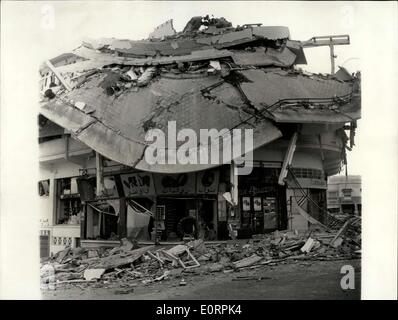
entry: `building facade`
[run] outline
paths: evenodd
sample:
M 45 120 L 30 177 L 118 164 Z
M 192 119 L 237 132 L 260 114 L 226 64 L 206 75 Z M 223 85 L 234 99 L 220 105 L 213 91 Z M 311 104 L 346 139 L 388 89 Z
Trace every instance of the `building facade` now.
M 326 208 L 327 176 L 338 173 L 341 166 L 341 154 L 344 143 L 338 133 L 341 128 L 333 132 L 306 129 L 305 134 L 299 136 L 286 185 L 279 185 L 278 181 L 290 139 L 282 138 L 253 151 L 252 174 L 237 177 L 238 195 L 238 206 L 232 206 L 224 195 L 232 190 L 233 178 L 231 164 L 197 172 L 173 174 L 154 173 L 137 170 L 107 159 L 102 159 L 104 194 L 100 197 L 96 197 L 97 175 L 96 151 L 71 137 L 69 133 L 47 120 L 40 130 L 40 175 L 39 190 L 41 217 L 42 256 L 59 251 L 69 245 L 73 247 L 95 243 L 111 245 L 121 237 L 134 237 L 144 241 L 155 241 L 155 228 L 161 241 L 175 241 L 183 237 L 180 222 L 184 217 L 193 217 L 197 230 L 196 236 L 205 240 L 223 240 L 231 238 L 231 231 L 237 238 L 246 238 L 252 235 L 277 230 L 307 230 L 310 223 L 296 210 L 295 201 L 316 219 L 323 221 L 322 208 Z M 157 225 L 149 226 L 150 217 L 143 218 L 146 229 L 135 226 L 141 212 L 137 205 L 158 215 Z M 308 197 L 316 202 L 309 201 Z
M 361 176 L 357 175 L 350 175 L 346 176 L 332 176 L 328 178 L 327 199 L 328 211 L 341 214 L 346 213 L 350 214 L 361 215 L 362 211 L 362 206 L 361 195 L 362 191 Z

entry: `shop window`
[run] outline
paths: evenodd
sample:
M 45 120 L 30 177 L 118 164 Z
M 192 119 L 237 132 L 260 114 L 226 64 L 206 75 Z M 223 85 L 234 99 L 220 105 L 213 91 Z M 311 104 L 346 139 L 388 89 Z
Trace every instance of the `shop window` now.
M 352 189 L 342 189 L 342 193 L 344 197 L 351 197 L 352 191 Z
M 49 196 L 49 192 L 50 180 L 43 180 L 38 182 L 38 191 L 40 196 Z
M 78 192 L 77 187 L 76 178 L 64 178 L 56 180 L 57 197 L 56 218 L 56 224 L 60 224 L 79 225 L 82 212 L 82 206 L 80 196 Z

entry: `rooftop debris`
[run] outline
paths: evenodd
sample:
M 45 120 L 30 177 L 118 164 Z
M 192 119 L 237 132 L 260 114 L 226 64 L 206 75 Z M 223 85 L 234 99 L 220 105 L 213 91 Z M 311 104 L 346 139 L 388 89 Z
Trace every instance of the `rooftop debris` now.
M 209 15 L 207 15 L 203 17 L 202 16 L 198 16 L 191 18 L 184 28 L 183 33 L 195 32 L 197 31 L 203 26 L 209 27 L 211 29 L 210 27 L 221 28 L 225 28 L 232 27 L 232 23 L 226 20 L 224 17 L 218 18 L 209 17 Z
M 126 287 L 134 287 L 162 281 L 169 281 L 176 285 L 184 285 L 191 275 L 205 275 L 214 272 L 235 273 L 245 269 L 264 268 L 280 264 L 296 263 L 304 261 L 354 259 L 360 257 L 361 245 L 360 218 L 347 218 L 342 228 L 330 232 L 320 231 L 316 229 L 300 233 L 295 230 L 287 231 L 276 231 L 270 234 L 254 235 L 250 240 L 231 240 L 222 242 L 206 243 L 199 239 L 183 243 L 173 246 L 169 245 L 147 246 L 136 248 L 136 243 L 128 245 L 129 240 L 123 239 L 119 248 L 102 248 L 98 250 L 86 248 L 73 249 L 67 248 L 42 263 L 41 273 L 42 287 L 46 289 L 54 289 L 67 285 L 103 286 Z M 95 255 L 89 253 L 96 250 Z M 54 270 L 53 274 L 48 270 Z
M 184 172 L 207 169 L 214 165 L 199 166 L 195 165 L 175 166 L 157 164 L 149 166 L 143 159 L 143 152 L 148 144 L 145 140 L 146 131 L 154 127 L 162 129 L 171 120 L 193 129 L 197 134 L 200 129 L 210 128 L 219 130 L 225 128 L 254 129 L 254 149 L 279 138 L 281 133 L 275 124 L 282 122 L 335 124 L 349 122 L 360 118 L 360 74 L 344 81 L 335 76 L 309 73 L 298 68 L 297 64 L 307 63 L 303 49 L 305 42 L 291 40 L 289 28 L 281 26 L 263 26 L 257 23 L 234 27 L 226 18 L 192 17 L 182 32 L 173 33 L 171 19 L 161 26 L 146 40 L 135 41 L 123 39 L 106 38 L 94 40 L 86 39 L 81 46 L 66 55 L 62 55 L 50 60 L 40 69 L 42 102 L 40 113 L 53 122 L 71 132 L 74 137 L 111 160 L 142 170 L 157 172 Z M 158 35 L 164 29 L 170 30 L 169 34 Z M 202 115 L 212 114 L 211 118 Z M 55 65 L 49 61 L 57 61 Z

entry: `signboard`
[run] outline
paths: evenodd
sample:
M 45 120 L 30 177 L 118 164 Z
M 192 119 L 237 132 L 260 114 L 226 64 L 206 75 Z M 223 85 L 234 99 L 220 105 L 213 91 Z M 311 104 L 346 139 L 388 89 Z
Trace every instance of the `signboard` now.
M 250 197 L 242 197 L 242 210 L 245 211 L 250 211 Z
M 114 176 L 106 176 L 108 177 L 104 177 L 104 193 L 109 197 L 119 197 L 116 185 Z
M 196 182 L 197 180 L 197 193 L 200 194 L 217 194 L 218 192 L 219 180 L 219 171 L 217 170 L 205 170 L 207 171 L 202 171 L 197 173 Z
M 191 194 L 195 194 L 195 173 L 183 173 L 179 174 L 155 174 L 155 182 L 156 190 L 158 195 L 178 195 Z
M 123 188 L 126 197 L 143 196 L 148 196 L 155 195 L 155 191 L 153 177 L 151 173 L 141 172 L 143 173 L 136 173 L 124 174 L 120 175 Z
M 253 200 L 254 211 L 262 211 L 262 198 L 260 197 L 254 197 Z

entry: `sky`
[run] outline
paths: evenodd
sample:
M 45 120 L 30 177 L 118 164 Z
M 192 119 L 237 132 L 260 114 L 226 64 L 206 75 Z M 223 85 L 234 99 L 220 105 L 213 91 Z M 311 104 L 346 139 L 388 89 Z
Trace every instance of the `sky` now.
M 47 2 L 1 1 L 1 41 L 0 178 L 0 219 L 0 297 L 19 298 L 37 296 L 36 279 L 30 273 L 39 272 L 34 268 L 26 270 L 26 261 L 36 261 L 39 249 L 32 247 L 26 250 L 26 244 L 37 241 L 37 228 L 32 228 L 38 221 L 37 186 L 38 174 L 37 114 L 39 109 L 37 84 L 39 79 L 38 68 L 44 60 L 76 48 L 85 37 L 97 38 L 106 37 L 137 39 L 145 39 L 154 28 L 169 19 L 174 19 L 175 30 L 180 31 L 192 16 L 212 14 L 216 17 L 222 16 L 236 25 L 248 23 L 261 23 L 266 26 L 279 25 L 289 26 L 292 40 L 307 40 L 314 36 L 349 34 L 352 45 L 335 47 L 336 65 L 343 65 L 351 71 L 362 70 L 362 118 L 358 124 L 356 146 L 348 155 L 349 174 L 362 174 L 363 192 L 363 224 L 364 238 L 362 274 L 368 275 L 361 285 L 368 298 L 396 296 L 397 232 L 397 198 L 398 108 L 396 102 L 396 93 L 398 86 L 398 7 L 396 1 L 384 2 L 314 2 L 310 1 L 300 2 L 287 1 L 281 2 L 259 1 L 185 2 L 87 1 L 83 2 L 67 1 Z M 304 69 L 314 72 L 330 72 L 329 48 L 306 49 L 308 64 Z M 389 248 L 393 249 L 388 253 L 384 252 Z M 14 242 L 11 248 L 10 239 Z

